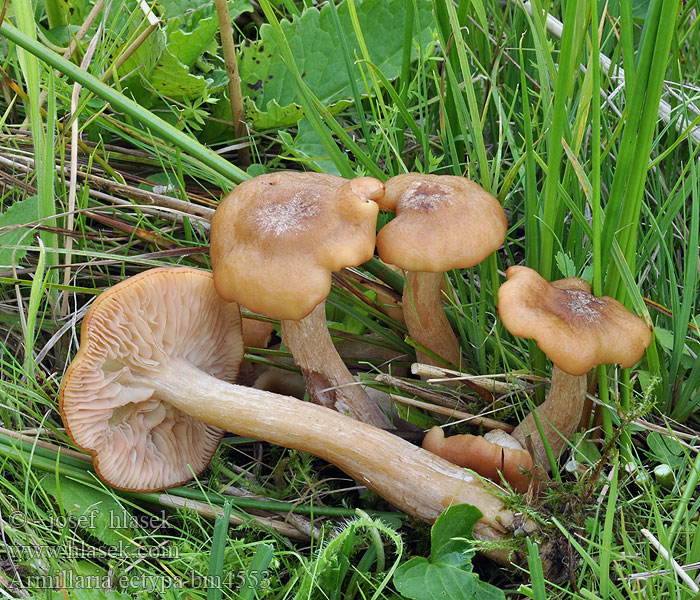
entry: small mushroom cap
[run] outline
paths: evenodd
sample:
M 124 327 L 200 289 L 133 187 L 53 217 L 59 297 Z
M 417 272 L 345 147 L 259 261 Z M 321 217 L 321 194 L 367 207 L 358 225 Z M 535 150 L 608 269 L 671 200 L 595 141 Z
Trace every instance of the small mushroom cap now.
M 217 448 L 223 433 L 220 429 L 205 424 L 156 398 L 152 381 L 168 367 L 186 362 L 217 378 L 234 383 L 243 356 L 238 305 L 223 300 L 216 294 L 211 273 L 187 268 L 155 268 L 127 279 L 100 294 L 88 311 L 82 323 L 80 347 L 63 378 L 59 393 L 59 407 L 66 429 L 74 443 L 92 454 L 96 470 L 101 478 L 116 488 L 140 491 L 152 491 L 184 483 L 205 469 Z
M 245 346 L 260 348 L 267 348 L 274 331 L 274 323 L 250 318 L 243 317 L 241 321 L 241 326 L 243 342 Z
M 571 278 L 550 284 L 535 271 L 524 266 L 512 266 L 506 272 L 507 281 L 501 285 L 498 293 L 499 313 L 505 326 L 512 335 L 536 340 L 539 347 L 559 368 L 571 375 L 580 376 L 599 364 L 617 363 L 626 369 L 638 362 L 651 341 L 651 331 L 645 322 L 627 310 L 623 304 L 610 297 L 595 297 L 587 291 L 591 288 L 582 280 Z
M 358 265 L 373 257 L 376 236 L 377 200 L 384 195 L 384 185 L 378 180 L 366 177 L 347 180 L 337 176 L 313 173 L 284 172 L 258 176 L 241 184 L 228 194 L 217 209 L 211 224 L 211 257 L 217 291 L 227 300 L 234 300 L 257 312 L 274 318 L 298 320 L 306 316 L 327 297 L 331 286 L 331 273 L 345 267 Z
M 483 436 L 461 434 L 445 437 L 444 431 L 436 425 L 425 436 L 422 447 L 457 465 L 471 469 L 483 476 L 497 482 L 501 476 L 518 492 L 524 492 L 528 489 L 533 462 L 529 454 L 514 438 L 502 431 L 494 430 Z
M 241 329 L 244 347 L 267 348 L 274 332 L 274 324 L 270 322 L 242 316 L 241 323 Z M 255 381 L 265 369 L 266 367 L 256 362 L 248 360 L 243 360 L 240 367 L 238 379 L 239 384 L 249 387 L 253 385 Z M 242 311 L 245 307 L 240 306 Z
M 395 176 L 386 182 L 386 196 L 379 202 L 380 208 L 396 212 L 396 217 L 381 229 L 377 237 L 377 249 L 382 260 L 409 271 L 437 272 L 470 267 L 478 264 L 501 246 L 508 230 L 506 216 L 498 200 L 476 183 L 462 177 L 452 176 L 425 175 L 412 173 Z

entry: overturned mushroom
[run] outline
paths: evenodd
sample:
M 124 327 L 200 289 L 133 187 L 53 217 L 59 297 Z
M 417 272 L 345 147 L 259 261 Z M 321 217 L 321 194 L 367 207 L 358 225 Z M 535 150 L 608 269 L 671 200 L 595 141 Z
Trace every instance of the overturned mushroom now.
M 395 176 L 386 182 L 386 196 L 378 201 L 380 208 L 396 212 L 396 217 L 381 229 L 377 237 L 377 248 L 381 259 L 407 271 L 402 304 L 409 335 L 421 345 L 454 365 L 459 365 L 461 355 L 457 339 L 442 308 L 443 295 L 441 288 L 444 271 L 471 267 L 481 262 L 503 243 L 507 229 L 506 216 L 497 199 L 475 183 L 462 177 L 452 176 L 425 175 L 412 173 Z M 421 352 L 417 352 L 417 361 L 438 366 L 435 360 Z
M 383 196 L 384 188 L 380 181 L 370 178 L 345 179 L 331 175 L 286 172 L 259 176 L 240 184 L 226 197 L 217 210 L 211 223 L 211 257 L 217 291 L 227 300 L 239 302 L 259 313 L 282 320 L 281 337 L 302 369 L 310 397 L 313 401 L 379 427 L 389 428 L 389 420 L 357 384 L 333 346 L 325 318 L 325 300 L 330 290 L 332 272 L 364 262 L 373 256 L 378 208 L 374 201 Z
M 651 341 L 651 332 L 645 322 L 628 311 L 623 304 L 609 297 L 595 297 L 590 292 L 590 286 L 582 279 L 570 278 L 549 284 L 534 270 L 521 266 L 512 266 L 506 272 L 507 281 L 500 287 L 498 294 L 500 316 L 505 326 L 512 335 L 536 340 L 539 347 L 553 362 L 550 392 L 545 402 L 536 409 L 537 418 L 554 455 L 558 456 L 562 449 L 574 434 L 580 421 L 586 393 L 586 373 L 599 364 L 616 363 L 627 369 L 638 362 Z M 549 466 L 543 441 L 539 435 L 533 414 L 529 414 L 511 434 L 524 446 L 526 437 L 530 436 L 538 459 L 545 467 Z
M 235 383 L 243 355 L 240 317 L 237 305 L 227 303 L 216 294 L 210 273 L 190 269 L 153 269 L 130 278 L 102 293 L 91 306 L 82 323 L 80 348 L 64 375 L 59 394 L 59 406 L 67 432 L 76 445 L 91 452 L 98 475 L 116 487 L 136 490 L 157 489 L 174 486 L 189 480 L 208 466 L 224 432 L 220 429 L 206 424 L 170 403 L 163 402 L 155 385 L 156 378 L 170 376 L 171 369 L 184 369 L 176 377 L 194 393 L 195 380 L 186 381 L 187 373 L 201 374 L 218 380 Z
M 190 269 L 154 269 L 122 282 L 101 295 L 90 308 L 83 323 L 80 349 L 64 376 L 60 390 L 60 407 L 66 429 L 76 444 L 92 453 L 97 471 L 105 481 L 117 488 L 145 491 L 157 490 L 180 483 L 204 467 L 219 441 L 221 429 L 311 453 L 334 464 L 403 511 L 430 522 L 451 504 L 470 503 L 484 514 L 474 530 L 479 539 L 498 540 L 518 529 L 530 533 L 537 525 L 506 508 L 490 486 L 468 472 L 389 433 L 326 408 L 284 396 L 231 384 L 218 377 L 232 378 L 241 355 L 240 325 L 237 305 L 218 298 L 210 274 Z M 505 553 L 491 555 L 507 562 Z

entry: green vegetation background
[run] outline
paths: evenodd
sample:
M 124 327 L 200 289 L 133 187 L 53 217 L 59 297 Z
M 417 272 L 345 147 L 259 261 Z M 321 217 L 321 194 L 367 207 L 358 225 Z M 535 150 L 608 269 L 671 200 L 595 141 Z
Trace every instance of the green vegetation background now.
M 143 5 L 133 1 L 15 0 L 7 4 L 1 38 L 0 239 L 0 544 L 0 589 L 22 597 L 66 597 L 43 588 L 41 576 L 63 574 L 68 597 L 392 598 L 418 597 L 405 576 L 448 564 L 458 583 L 428 575 L 425 599 L 445 582 L 451 598 L 496 595 L 601 598 L 692 598 L 696 594 L 640 532 L 646 528 L 682 566 L 700 563 L 697 484 L 700 380 L 698 300 L 700 207 L 700 21 L 698 0 L 516 2 L 416 0 L 346 0 L 336 3 L 233 0 L 228 10 L 238 48 L 241 88 L 250 136 L 235 140 L 214 2 L 159 0 L 151 6 L 161 23 L 151 29 Z M 488 561 L 473 560 L 482 583 L 471 574 L 471 545 L 441 555 L 434 531 L 431 564 L 411 562 L 430 553 L 427 527 L 395 516 L 373 495 L 339 491 L 353 483 L 311 457 L 228 437 L 204 480 L 168 494 L 118 494 L 102 485 L 82 457 L 57 450 L 70 447 L 55 406 L 61 374 L 77 348 L 79 322 L 91 297 L 118 280 L 150 266 L 185 264 L 207 268 L 207 218 L 222 192 L 251 175 L 283 168 L 383 177 L 407 171 L 462 174 L 499 196 L 511 225 L 505 246 L 481 266 L 449 277 L 454 305 L 446 308 L 460 336 L 468 373 L 547 372 L 547 362 L 534 345 L 510 337 L 496 319 L 494 295 L 509 264 L 528 264 L 549 279 L 577 275 L 591 280 L 595 293 L 613 295 L 655 326 L 655 341 L 634 372 L 599 368 L 596 397 L 604 407 L 602 427 L 578 447 L 579 471 L 564 474 L 533 507 L 514 495 L 508 501 L 551 522 L 569 538 L 573 575 L 568 581 L 544 583 L 536 548 L 530 548 L 524 572 L 495 569 Z M 397 352 L 411 351 L 400 326 L 339 286 L 331 297 L 329 317 L 335 334 L 355 341 L 372 333 Z M 251 513 L 285 511 L 280 500 L 296 503 L 299 529 L 314 533 L 301 541 L 251 524 Z M 495 416 L 515 422 L 529 410 L 525 398 L 507 397 Z M 78 589 L 65 574 L 110 584 Z M 252 501 L 221 494 L 230 486 L 256 495 Z M 241 144 L 251 149 L 252 165 L 236 165 Z M 125 546 L 116 558 L 95 554 L 94 548 Z M 83 549 L 64 553 L 17 551 L 27 547 Z M 673 477 L 655 480 L 653 469 L 668 464 Z M 436 421 L 415 411 L 405 415 L 424 426 Z M 244 524 L 227 526 L 229 511 Z M 273 354 L 256 352 L 257 361 L 273 360 Z M 59 58 L 77 40 L 70 60 Z M 123 515 L 116 527 L 106 516 Z M 221 516 L 209 520 L 207 507 Z

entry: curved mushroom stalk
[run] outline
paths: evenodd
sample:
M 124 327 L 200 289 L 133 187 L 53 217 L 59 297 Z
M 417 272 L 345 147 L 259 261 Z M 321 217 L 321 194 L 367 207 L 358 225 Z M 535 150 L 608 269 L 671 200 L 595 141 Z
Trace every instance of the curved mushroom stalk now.
M 183 363 L 172 365 L 150 381 L 155 397 L 205 423 L 244 436 L 311 453 L 335 465 L 401 510 L 426 521 L 432 521 L 451 504 L 468 503 L 478 507 L 483 515 L 474 532 L 482 540 L 497 540 L 514 531 L 516 515 L 506 508 L 491 488 L 466 471 L 427 451 L 382 430 L 317 405 L 302 402 L 297 399 L 226 383 Z M 534 531 L 535 523 L 527 522 L 524 529 Z
M 453 365 L 460 365 L 461 352 L 458 341 L 442 307 L 443 292 L 442 291 L 443 273 L 435 273 L 415 271 L 407 271 L 402 301 L 404 313 L 404 318 L 410 337 L 422 346 L 427 348 Z M 416 351 L 416 359 L 422 363 L 437 366 L 445 366 L 440 362 L 420 351 Z
M 525 492 L 528 488 L 533 464 L 529 453 L 512 437 L 501 430 L 493 430 L 482 436 L 461 434 L 445 437 L 444 432 L 439 426 L 434 426 L 425 436 L 422 447 L 427 450 L 457 465 L 471 469 L 483 476 L 494 481 L 505 480 L 518 492 Z
M 555 458 L 559 456 L 562 450 L 573 437 L 580 423 L 587 391 L 587 375 L 579 376 L 570 375 L 553 364 L 550 390 L 546 400 L 534 411 L 545 438 Z M 549 463 L 544 443 L 540 436 L 534 416 L 530 412 L 512 432 L 512 437 L 520 443 L 522 447 L 527 447 L 526 440 L 529 436 L 540 464 L 549 470 Z
M 300 320 L 282 320 L 281 332 L 283 341 L 302 370 L 308 393 L 313 402 L 340 412 L 360 421 L 384 428 L 390 428 L 389 420 L 379 407 L 366 393 L 349 371 L 333 345 L 328 328 L 325 313 L 325 302 L 322 302 L 307 316 Z
M 118 284 L 97 298 L 83 320 L 80 348 L 61 382 L 59 405 L 66 429 L 75 443 L 92 454 L 98 475 L 116 488 L 150 492 L 182 483 L 205 468 L 224 430 L 311 453 L 334 464 L 408 514 L 430 522 L 452 503 L 470 503 L 484 514 L 473 532 L 482 540 L 499 540 L 515 531 L 535 532 L 537 524 L 505 507 L 494 488 L 468 472 L 385 431 L 317 405 L 223 381 L 235 377 L 242 355 L 239 308 L 217 297 L 210 274 L 190 269 L 154 269 Z M 507 564 L 507 551 L 489 555 Z

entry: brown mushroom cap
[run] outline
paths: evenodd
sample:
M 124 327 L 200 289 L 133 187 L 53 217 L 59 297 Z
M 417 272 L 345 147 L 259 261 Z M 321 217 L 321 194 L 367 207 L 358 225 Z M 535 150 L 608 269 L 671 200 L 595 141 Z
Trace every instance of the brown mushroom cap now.
M 560 283 L 550 284 L 535 271 L 524 266 L 512 266 L 506 272 L 507 281 L 503 283 L 498 292 L 499 312 L 504 325 L 513 335 L 536 340 L 538 345 L 557 366 L 568 374 L 580 376 L 599 364 L 618 363 L 624 368 L 632 367 L 641 357 L 651 341 L 651 332 L 645 322 L 628 311 L 624 305 L 611 297 L 596 297 L 586 291 L 583 283 Z
M 275 328 L 274 323 L 257 319 L 244 317 L 241 321 L 241 326 L 243 342 L 245 346 L 259 348 L 267 348 Z
M 267 348 L 272 336 L 275 327 L 273 323 L 246 317 L 242 317 L 241 322 L 241 329 L 244 346 L 264 349 Z M 252 386 L 255 381 L 266 368 L 266 367 L 258 363 L 248 360 L 243 360 L 240 367 L 238 381 L 241 385 Z
M 460 433 L 446 438 L 441 427 L 435 426 L 425 436 L 422 447 L 427 450 L 457 465 L 471 469 L 484 477 L 498 482 L 502 476 L 516 491 L 524 492 L 528 489 L 533 463 L 529 453 L 511 436 L 500 430 L 491 430 L 486 437 Z
M 386 196 L 378 202 L 381 209 L 395 211 L 396 217 L 381 229 L 377 237 L 377 249 L 382 260 L 410 271 L 441 272 L 458 268 L 466 268 L 478 264 L 501 246 L 507 231 L 506 216 L 498 200 L 477 184 L 463 177 L 443 175 L 426 175 L 412 173 L 395 176 L 386 182 Z
M 117 488 L 141 491 L 161 489 L 183 483 L 205 469 L 218 446 L 223 432 L 186 414 L 155 397 L 148 378 L 169 362 L 184 361 L 219 379 L 234 382 L 243 356 L 238 305 L 223 300 L 216 294 L 211 273 L 185 268 L 155 268 L 130 278 L 102 293 L 91 306 L 82 323 L 80 348 L 64 376 L 59 393 L 59 407 L 68 433 L 76 445 L 90 452 L 100 477 Z
M 384 185 L 374 178 L 357 178 L 349 181 L 337 176 L 312 173 L 283 172 L 258 176 L 239 185 L 220 204 L 211 223 L 211 257 L 217 291 L 226 299 L 236 301 L 259 313 L 276 318 L 298 320 L 309 314 L 328 295 L 331 285 L 331 273 L 347 266 L 356 266 L 370 259 L 374 251 L 378 208 L 374 201 L 384 196 Z

